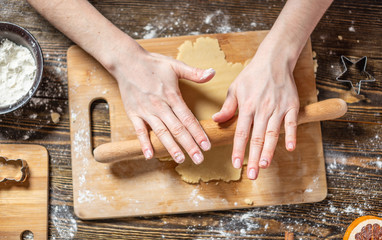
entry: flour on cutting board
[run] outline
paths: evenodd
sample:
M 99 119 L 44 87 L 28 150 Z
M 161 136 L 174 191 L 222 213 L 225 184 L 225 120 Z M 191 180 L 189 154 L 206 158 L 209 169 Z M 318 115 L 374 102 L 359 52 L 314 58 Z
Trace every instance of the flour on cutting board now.
M 189 202 L 192 202 L 194 206 L 199 206 L 199 201 L 203 201 L 206 199 L 202 196 L 197 194 L 200 192 L 199 186 L 196 186 L 194 190 L 192 191 L 190 195 Z
M 78 197 L 77 201 L 80 203 L 90 203 L 90 204 L 95 200 L 103 201 L 106 204 L 110 204 L 110 200 L 114 200 L 114 196 L 110 197 L 110 199 L 102 194 L 98 193 L 95 193 L 90 190 L 85 189 L 81 189 L 78 193 Z
M 79 106 L 76 106 L 74 110 L 72 109 L 70 113 L 71 115 L 71 122 L 73 123 L 75 122 L 81 126 L 79 130 L 74 133 L 74 139 L 71 146 L 73 150 L 71 153 L 75 155 L 76 159 L 81 159 L 80 164 L 81 162 L 82 168 L 80 175 L 78 176 L 79 186 L 82 187 L 77 194 L 77 199 L 78 203 L 83 204 L 92 204 L 95 200 L 103 202 L 106 204 L 110 204 L 110 201 L 114 200 L 114 197 L 108 197 L 100 193 L 92 191 L 86 188 L 86 184 L 88 171 L 91 159 L 88 158 L 91 147 L 91 135 L 89 131 L 86 127 L 86 122 L 84 118 L 78 118 L 82 111 Z M 70 91 L 76 91 L 76 89 L 70 89 Z M 106 168 L 109 166 L 105 166 Z M 96 69 L 93 70 L 96 71 Z

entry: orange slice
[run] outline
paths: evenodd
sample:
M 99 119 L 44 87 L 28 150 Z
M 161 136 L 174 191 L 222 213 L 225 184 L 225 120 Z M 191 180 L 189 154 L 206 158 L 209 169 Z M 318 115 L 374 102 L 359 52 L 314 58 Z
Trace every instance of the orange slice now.
M 348 228 L 343 238 L 343 240 L 382 240 L 382 218 L 375 217 L 373 216 L 364 216 L 358 218 L 352 222 L 350 226 Z

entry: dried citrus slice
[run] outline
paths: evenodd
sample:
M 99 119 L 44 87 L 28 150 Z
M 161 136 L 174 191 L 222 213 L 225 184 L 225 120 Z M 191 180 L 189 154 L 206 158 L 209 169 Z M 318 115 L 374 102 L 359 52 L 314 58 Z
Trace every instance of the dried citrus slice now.
M 380 218 L 372 216 L 364 216 L 359 218 L 358 218 L 354 221 L 352 223 L 348 228 L 343 238 L 343 240 L 382 240 L 382 218 Z

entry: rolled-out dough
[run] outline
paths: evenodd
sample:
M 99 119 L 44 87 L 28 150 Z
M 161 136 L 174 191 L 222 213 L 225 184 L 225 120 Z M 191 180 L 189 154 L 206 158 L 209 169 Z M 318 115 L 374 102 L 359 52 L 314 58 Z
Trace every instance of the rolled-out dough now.
M 179 48 L 177 59 L 182 61 L 191 66 L 204 69 L 213 68 L 216 70 L 216 75 L 209 83 L 199 84 L 184 80 L 180 80 L 180 87 L 183 98 L 198 120 L 203 120 L 210 119 L 213 114 L 219 111 L 226 97 L 227 91 L 232 82 L 243 69 L 246 63 L 231 63 L 226 61 L 224 52 L 221 50 L 217 39 L 207 38 L 204 37 L 196 39 L 194 43 L 190 41 L 185 41 Z M 191 183 L 198 183 L 200 180 L 206 182 L 213 180 L 233 181 L 241 179 L 241 169 L 234 169 L 231 162 L 232 144 L 227 146 L 213 147 L 210 151 L 204 152 L 204 162 L 199 165 L 195 165 L 189 157 L 186 158 L 185 162 L 177 166 L 175 170 L 181 175 L 182 180 Z

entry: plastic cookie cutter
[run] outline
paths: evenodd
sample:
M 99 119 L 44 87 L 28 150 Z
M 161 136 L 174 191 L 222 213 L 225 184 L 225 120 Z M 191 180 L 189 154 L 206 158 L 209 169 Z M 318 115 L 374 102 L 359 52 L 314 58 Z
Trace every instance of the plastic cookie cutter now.
M 354 62 L 352 61 L 348 58 L 342 55 L 341 58 L 344 67 L 344 71 L 338 76 L 336 78 L 337 81 L 344 82 L 348 82 L 352 85 L 351 86 L 355 93 L 359 95 L 361 88 L 361 84 L 364 82 L 374 82 L 375 78 L 364 69 L 366 69 L 367 61 L 367 57 L 365 56 L 361 58 Z
M 13 181 L 18 183 L 22 183 L 23 182 L 27 179 L 28 173 L 28 165 L 26 161 L 21 159 L 15 159 L 17 160 L 12 159 L 8 159 L 5 157 L 1 157 L 0 155 L 0 183 L 2 183 L 8 181 Z M 16 168 L 14 167 L 19 167 L 19 171 L 16 175 L 12 174 L 16 171 L 5 171 L 1 169 L 4 168 Z M 8 174 L 13 176 L 7 176 Z

